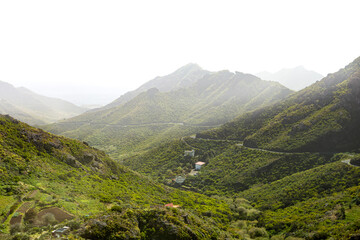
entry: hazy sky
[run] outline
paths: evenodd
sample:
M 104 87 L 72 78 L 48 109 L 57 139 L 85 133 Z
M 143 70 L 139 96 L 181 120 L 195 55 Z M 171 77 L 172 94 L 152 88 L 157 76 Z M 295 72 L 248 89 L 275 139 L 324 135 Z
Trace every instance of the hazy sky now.
M 282 68 L 303 65 L 324 75 L 336 71 L 360 55 L 360 44 L 359 17 L 360 1 L 286 0 L 282 1 L 256 0 L 240 1 L 183 0 L 105 1 L 78 0 L 10 1 L 0 0 L 0 79 L 16 86 L 24 86 L 46 95 L 64 96 L 79 91 L 79 97 L 83 93 L 100 90 L 102 94 L 113 97 L 135 88 L 158 75 L 165 75 L 190 62 L 197 63 L 203 68 L 214 71 L 224 69 L 252 73 L 256 73 L 263 70 L 276 71 Z

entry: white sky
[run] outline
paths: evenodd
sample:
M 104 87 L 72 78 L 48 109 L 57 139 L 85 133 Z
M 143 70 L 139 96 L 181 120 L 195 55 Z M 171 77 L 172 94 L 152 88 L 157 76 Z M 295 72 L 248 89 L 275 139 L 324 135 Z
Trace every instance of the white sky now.
M 119 96 L 125 91 L 135 89 L 143 83 L 159 75 L 165 75 L 190 62 L 197 63 L 205 69 L 215 71 L 225 69 L 254 73 L 266 70 L 274 72 L 282 68 L 303 65 L 324 75 L 338 70 L 360 55 L 360 44 L 359 17 L 360 1 L 286 0 L 282 1 L 256 0 L 220 0 L 216 1 L 206 0 L 160 0 L 104 1 L 54 0 L 34 1 L 0 0 L 0 79 L 16 86 L 23 86 L 45 95 L 62 96 L 74 94 L 74 91 L 95 92 L 99 89 L 106 95 Z

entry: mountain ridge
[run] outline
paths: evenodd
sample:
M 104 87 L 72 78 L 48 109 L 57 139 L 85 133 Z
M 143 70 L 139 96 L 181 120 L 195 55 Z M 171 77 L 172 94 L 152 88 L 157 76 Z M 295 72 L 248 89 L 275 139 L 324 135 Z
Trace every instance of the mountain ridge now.
M 11 111 L 5 105 L 0 109 L 0 113 L 6 114 L 10 114 L 28 123 L 33 124 L 42 124 L 54 122 L 62 119 L 72 117 L 76 115 L 80 114 L 86 111 L 87 109 L 79 107 L 71 103 L 64 100 L 44 96 L 37 94 L 26 88 L 22 87 L 15 88 L 14 86 L 6 82 L 0 81 L 0 99 L 4 99 L 9 107 L 9 105 L 13 106 Z
M 158 88 L 162 92 L 167 92 L 181 88 L 190 86 L 195 81 L 198 79 L 211 72 L 202 69 L 198 64 L 190 63 L 178 69 L 174 72 L 170 74 L 166 75 L 162 77 L 159 76 L 141 85 L 140 87 L 133 91 L 128 92 L 121 96 L 117 99 L 103 107 L 105 108 L 109 108 L 117 106 L 125 103 L 131 100 L 139 94 L 152 88 Z
M 305 69 L 305 67 L 303 66 L 296 66 L 298 67 L 290 68 L 285 68 L 278 71 L 274 73 L 272 73 L 265 71 L 257 73 L 255 75 L 265 80 L 269 80 L 276 81 L 289 88 L 290 89 L 298 91 L 308 86 L 309 86 L 317 81 L 322 79 L 324 76 L 314 71 Z
M 292 91 L 278 83 L 269 81 L 264 81 L 253 75 L 224 70 L 219 72 L 209 73 L 198 79 L 193 79 L 194 83 L 188 87 L 167 92 L 163 92 L 156 88 L 151 88 L 139 94 L 131 100 L 111 108 L 98 109 L 43 128 L 54 133 L 82 139 L 100 148 L 104 147 L 113 146 L 118 150 L 115 151 L 128 152 L 137 149 L 145 148 L 146 144 L 141 143 L 153 138 L 153 144 L 166 141 L 170 138 L 175 138 L 194 133 L 200 129 L 209 128 L 227 122 L 239 114 L 277 101 L 292 93 Z M 109 139 L 104 133 L 111 131 L 115 139 Z M 127 138 L 134 139 L 135 142 L 117 141 Z M 127 145 L 132 147 L 122 150 Z M 118 158 L 113 153 L 111 157 Z M 145 127 L 144 124 L 153 124 Z M 98 139 L 103 139 L 103 143 Z
M 214 137 L 243 139 L 245 145 L 273 150 L 290 151 L 327 151 L 342 151 L 359 149 L 360 143 L 357 137 L 359 130 L 356 126 L 356 122 L 360 120 L 360 114 L 358 106 L 360 102 L 359 96 L 360 74 L 360 58 L 358 58 L 344 68 L 335 73 L 331 74 L 310 86 L 290 96 L 281 102 L 246 114 L 214 131 Z

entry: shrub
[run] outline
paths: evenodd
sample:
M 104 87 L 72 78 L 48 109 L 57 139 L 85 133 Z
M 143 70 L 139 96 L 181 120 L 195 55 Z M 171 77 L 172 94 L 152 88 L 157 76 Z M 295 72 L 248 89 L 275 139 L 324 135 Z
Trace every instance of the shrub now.
M 259 210 L 253 209 L 249 209 L 247 212 L 248 221 L 249 220 L 254 220 L 258 218 L 260 216 L 261 212 Z
M 247 227 L 247 222 L 243 220 L 237 220 L 236 222 L 232 223 L 232 224 L 231 226 L 235 228 L 244 229 L 248 228 Z
M 68 227 L 69 226 L 71 230 L 76 230 L 80 228 L 81 224 L 80 222 L 76 221 L 71 221 L 68 223 Z
M 13 225 L 12 225 L 10 229 L 10 234 L 13 235 L 16 233 L 21 232 L 23 230 L 22 226 L 18 223 Z
M 283 235 L 274 235 L 276 236 L 272 236 L 271 239 L 272 240 L 284 240 L 285 238 L 285 236 Z
M 28 236 L 28 235 L 24 233 L 19 233 L 21 234 L 17 234 L 11 239 L 14 240 L 30 240 L 30 236 Z
M 120 206 L 112 206 L 111 209 L 111 211 L 120 212 L 122 212 L 123 208 Z
M 360 156 L 358 156 L 354 157 L 354 158 L 350 160 L 350 163 L 353 165 L 360 166 Z
M 31 223 L 34 223 L 35 219 L 37 215 L 37 212 L 35 208 L 32 208 L 30 209 L 26 212 L 24 217 L 24 221 Z
M 314 233 L 312 237 L 309 238 L 312 240 L 320 240 L 327 239 L 329 236 L 329 234 L 325 232 L 318 232 Z
M 49 224 L 52 225 L 56 223 L 57 221 L 54 215 L 55 214 L 50 213 L 46 213 L 42 218 L 42 219 L 44 223 L 44 224 L 49 225 Z
M 253 228 L 252 228 L 249 230 L 249 234 L 251 238 L 264 237 L 268 237 L 268 234 L 264 228 L 260 228 L 255 227 Z

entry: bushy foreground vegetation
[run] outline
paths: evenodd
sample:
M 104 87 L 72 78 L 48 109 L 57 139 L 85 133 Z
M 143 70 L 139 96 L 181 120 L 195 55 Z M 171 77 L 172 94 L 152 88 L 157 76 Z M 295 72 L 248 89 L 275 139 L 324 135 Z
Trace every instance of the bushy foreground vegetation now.
M 104 235 L 111 240 L 120 231 L 125 231 L 122 226 L 123 222 L 137 221 L 139 225 L 125 225 L 138 232 L 133 236 L 144 238 L 163 234 L 164 238 L 173 234 L 179 238 L 187 236 L 197 236 L 201 239 L 207 239 L 209 235 L 218 238 L 223 235 L 237 237 L 249 234 L 246 229 L 241 234 L 231 230 L 231 226 L 235 221 L 244 220 L 250 226 L 255 227 L 257 218 L 253 218 L 250 224 L 230 204 L 233 200 L 214 199 L 200 194 L 182 191 L 163 186 L 120 165 L 112 160 L 105 154 L 78 141 L 55 136 L 29 126 L 9 117 L 1 116 L 0 121 L 0 165 L 1 177 L 0 191 L 2 232 L 14 234 L 14 239 L 22 237 L 16 232 L 24 232 L 28 235 L 36 236 L 44 231 L 44 236 L 53 228 L 49 226 L 66 221 L 81 221 L 78 223 L 93 226 L 87 219 L 94 221 L 108 219 L 110 229 L 105 228 L 105 233 L 89 236 L 92 240 Z M 172 203 L 180 206 L 182 210 L 164 210 L 164 204 Z M 199 229 L 186 222 L 182 216 L 189 214 L 189 221 L 198 221 Z M 107 217 L 109 209 L 121 209 L 120 213 L 112 213 L 113 218 Z M 80 233 L 73 233 L 77 236 L 91 234 L 86 232 Z M 167 221 L 172 221 L 173 225 L 168 226 Z M 123 239 L 123 235 L 119 234 L 117 239 Z M 155 222 L 147 223 L 144 218 Z M 143 224 L 149 224 L 147 228 Z

